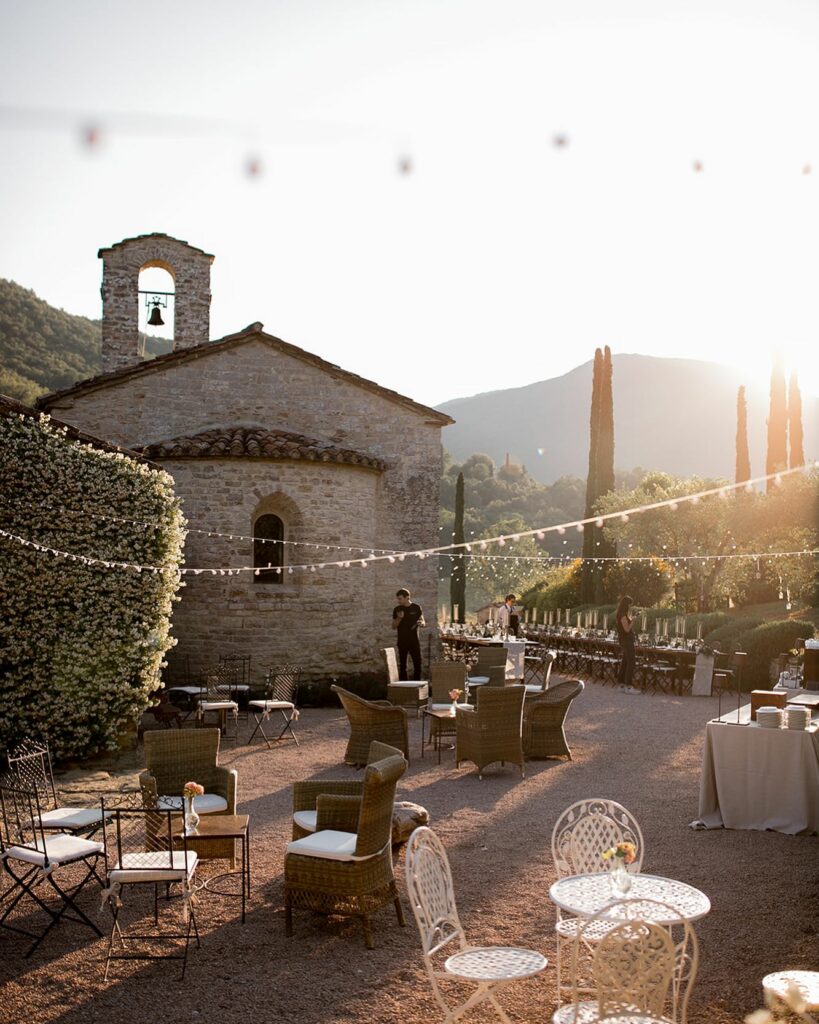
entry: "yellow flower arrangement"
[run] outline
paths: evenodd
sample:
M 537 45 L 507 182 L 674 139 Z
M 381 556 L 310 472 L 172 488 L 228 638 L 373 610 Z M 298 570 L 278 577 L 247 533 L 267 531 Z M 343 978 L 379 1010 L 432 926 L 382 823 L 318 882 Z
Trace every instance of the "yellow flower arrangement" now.
M 637 850 L 635 844 L 627 841 L 623 841 L 616 844 L 616 845 L 605 850 L 602 855 L 605 860 L 611 860 L 615 858 L 624 860 L 626 864 L 631 864 L 636 860 Z

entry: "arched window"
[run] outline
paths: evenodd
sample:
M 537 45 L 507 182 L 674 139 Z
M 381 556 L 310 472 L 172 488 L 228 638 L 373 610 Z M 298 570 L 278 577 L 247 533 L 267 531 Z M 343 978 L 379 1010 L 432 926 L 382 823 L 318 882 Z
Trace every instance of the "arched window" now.
M 278 516 L 273 514 L 263 514 L 256 519 L 253 529 L 253 566 L 261 571 L 253 574 L 254 583 L 266 583 L 281 584 L 283 577 L 282 568 L 284 564 L 284 524 Z
M 138 350 L 140 358 L 148 359 L 171 352 L 174 348 L 175 300 L 175 280 L 172 269 L 162 261 L 156 260 L 144 264 L 139 273 L 139 316 L 138 320 L 139 332 Z

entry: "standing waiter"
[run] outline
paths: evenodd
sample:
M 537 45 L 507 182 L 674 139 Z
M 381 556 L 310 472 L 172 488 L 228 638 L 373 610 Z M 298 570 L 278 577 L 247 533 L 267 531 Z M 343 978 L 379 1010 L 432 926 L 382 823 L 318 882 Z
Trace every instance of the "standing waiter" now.
M 392 626 L 397 632 L 397 643 L 399 654 L 399 680 L 407 680 L 407 660 L 408 654 L 412 659 L 414 680 L 421 680 L 421 653 L 418 629 L 426 625 L 422 610 L 418 604 L 412 602 L 410 592 L 402 587 L 396 594 L 398 605 L 393 609 Z

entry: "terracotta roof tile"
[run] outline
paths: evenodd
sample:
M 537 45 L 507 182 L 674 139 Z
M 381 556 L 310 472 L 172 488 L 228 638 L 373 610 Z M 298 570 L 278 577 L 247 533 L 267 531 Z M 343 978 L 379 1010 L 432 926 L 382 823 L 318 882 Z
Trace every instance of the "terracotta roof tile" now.
M 335 446 L 330 443 L 283 431 L 273 431 L 261 428 L 220 428 L 150 444 L 141 449 L 143 455 L 150 459 L 244 457 L 319 461 L 357 465 L 379 471 L 387 469 L 387 463 L 378 457 Z
M 159 371 L 169 366 L 209 356 L 256 339 L 261 340 L 286 354 L 315 366 L 328 373 L 429 417 L 432 422 L 444 426 L 455 422 L 448 414 L 424 405 L 394 391 L 342 368 L 283 340 L 264 332 L 262 322 L 254 322 L 241 331 L 218 340 L 210 341 L 176 350 L 160 356 L 103 373 L 37 399 L 35 408 L 48 410 L 63 398 L 81 394 L 140 375 Z

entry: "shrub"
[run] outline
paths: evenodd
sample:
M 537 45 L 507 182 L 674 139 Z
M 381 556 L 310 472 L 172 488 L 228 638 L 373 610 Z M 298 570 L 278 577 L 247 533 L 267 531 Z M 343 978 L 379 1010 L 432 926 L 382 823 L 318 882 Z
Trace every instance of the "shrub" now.
M 754 689 L 766 689 L 770 686 L 769 670 L 770 662 L 781 653 L 795 647 L 798 639 L 805 639 L 815 636 L 815 627 L 810 623 L 797 620 L 781 620 L 761 624 L 737 637 L 736 649 L 745 652 L 748 656 L 743 677 L 743 689 L 747 691 Z
M 138 719 L 159 682 L 164 653 L 171 647 L 170 613 L 180 582 L 178 569 L 184 537 L 184 523 L 169 474 L 127 456 L 86 443 L 44 417 L 16 413 L 0 415 L 0 527 L 8 533 L 72 555 L 66 559 L 0 535 L 0 577 L 3 587 L 3 614 L 0 618 L 0 748 L 26 737 L 46 737 L 57 756 L 81 756 L 101 748 L 116 749 L 118 736 Z M 162 567 L 164 571 L 140 571 L 82 561 L 84 556 L 107 562 Z
M 740 636 L 761 625 L 764 620 L 751 617 L 733 619 L 707 633 L 708 645 L 713 647 L 718 645 L 720 651 L 732 653 L 740 648 L 737 642 Z

